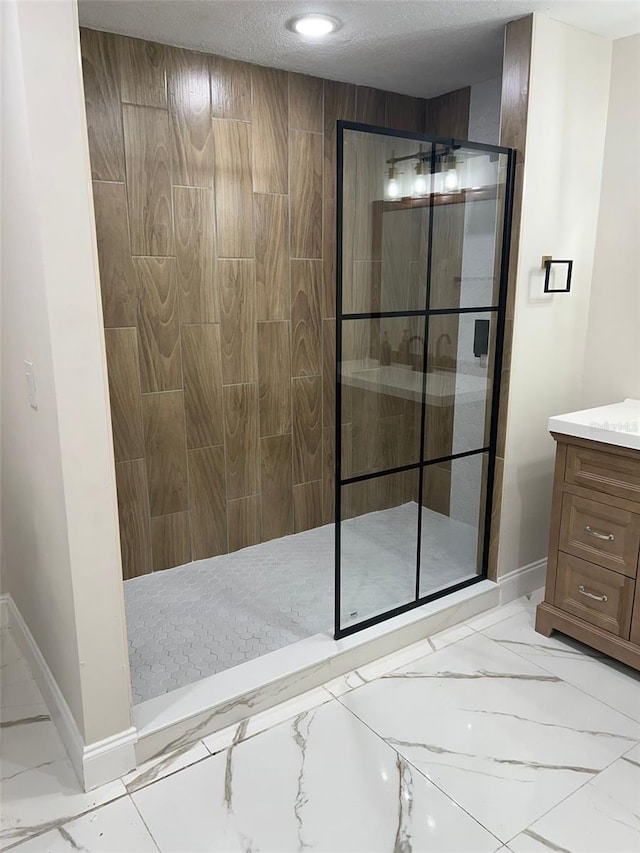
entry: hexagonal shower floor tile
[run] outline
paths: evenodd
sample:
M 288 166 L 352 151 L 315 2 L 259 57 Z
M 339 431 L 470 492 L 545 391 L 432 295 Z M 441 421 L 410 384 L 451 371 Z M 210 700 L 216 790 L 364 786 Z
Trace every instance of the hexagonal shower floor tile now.
M 129 580 L 124 583 L 132 685 L 136 704 L 320 633 L 332 633 L 334 598 L 334 528 L 332 524 L 227 554 Z M 413 590 L 415 567 L 416 503 L 409 504 L 343 521 L 343 596 L 347 602 L 357 602 L 360 614 L 371 615 L 408 600 L 407 590 Z M 423 526 L 433 558 L 428 570 L 430 588 L 453 584 L 474 572 L 476 555 L 476 530 L 470 526 L 424 509 Z

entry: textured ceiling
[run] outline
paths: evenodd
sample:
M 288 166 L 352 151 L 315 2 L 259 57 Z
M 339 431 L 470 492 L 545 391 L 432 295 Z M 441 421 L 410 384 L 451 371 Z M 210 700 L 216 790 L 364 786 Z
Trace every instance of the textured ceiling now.
M 218 54 L 261 64 L 385 89 L 418 96 L 429 97 L 499 75 L 501 68 L 503 24 L 534 11 L 614 39 L 640 31 L 638 0 L 452 0 L 304 0 L 295 3 L 278 0 L 78 0 L 81 25 Z M 334 34 L 321 42 L 305 42 L 284 27 L 288 19 L 303 12 L 324 12 L 340 19 L 344 25 Z

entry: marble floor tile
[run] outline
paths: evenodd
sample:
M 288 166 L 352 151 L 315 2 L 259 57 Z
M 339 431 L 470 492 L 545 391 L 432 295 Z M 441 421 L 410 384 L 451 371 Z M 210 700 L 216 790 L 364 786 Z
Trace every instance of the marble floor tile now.
M 640 737 L 640 725 L 479 633 L 342 696 L 339 700 L 504 843 L 517 834 L 633 746 Z
M 128 793 L 130 793 L 169 775 L 179 771 L 205 758 L 209 757 L 210 753 L 202 741 L 185 745 L 175 751 L 149 760 L 139 765 L 136 769 L 121 778 Z
M 17 853 L 77 853 L 81 851 L 88 853 L 158 853 L 158 849 L 133 804 L 127 796 L 65 824 L 59 826 L 20 844 L 15 848 Z
M 589 853 L 635 853 L 640 849 L 640 747 L 635 747 L 515 838 L 510 841 L 510 846 L 514 853 L 546 853 L 550 850 Z
M 540 589 L 521 597 L 507 604 L 499 606 L 466 621 L 466 624 L 475 631 L 483 631 L 493 625 L 522 612 L 535 612 L 536 605 L 543 600 L 544 594 L 544 589 Z
M 259 850 L 281 853 L 309 848 L 319 851 L 425 851 L 496 852 L 502 844 L 492 836 L 334 699 L 191 767 L 134 793 L 132 798 L 162 853 Z
M 525 610 L 486 629 L 482 633 L 519 655 L 636 720 L 640 722 L 640 673 L 566 636 L 556 632 L 549 638 L 535 632 L 535 610 Z
M 292 719 L 300 714 L 313 709 L 331 700 L 331 695 L 321 687 L 304 692 L 298 696 L 280 703 L 245 720 L 227 727 L 206 737 L 203 741 L 210 754 L 214 754 L 246 740 L 283 722 Z

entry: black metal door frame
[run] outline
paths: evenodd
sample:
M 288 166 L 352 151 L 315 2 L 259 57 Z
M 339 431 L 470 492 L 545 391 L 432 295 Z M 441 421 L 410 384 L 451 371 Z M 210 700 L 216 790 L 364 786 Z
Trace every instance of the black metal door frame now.
M 492 510 L 503 350 L 516 154 L 514 149 L 449 138 L 437 137 L 392 130 L 362 123 L 338 120 L 337 124 L 336 251 L 336 394 L 335 447 L 335 563 L 334 638 L 340 639 L 456 591 L 480 582 L 487 577 Z M 343 197 L 343 146 L 345 129 L 414 140 L 431 145 L 431 174 L 435 174 L 436 146 L 459 147 L 507 156 L 498 305 L 451 309 L 430 309 L 430 297 L 433 238 L 433 221 L 434 195 L 430 195 L 427 251 L 426 296 L 424 310 L 353 313 L 342 314 Z M 342 419 L 342 321 L 412 316 L 424 317 L 425 326 L 423 343 L 420 453 L 419 462 L 342 479 L 341 465 L 342 449 L 341 423 Z M 418 516 L 415 595 L 413 600 L 344 628 L 341 627 L 341 496 L 343 486 L 410 470 L 419 471 Z M 424 461 L 424 453 L 429 317 L 433 315 L 475 313 L 496 313 L 497 323 L 491 401 L 490 437 L 488 446 Z M 422 525 L 423 470 L 432 465 L 481 454 L 488 454 L 482 560 L 482 571 L 475 576 L 428 595 L 420 596 L 420 572 Z

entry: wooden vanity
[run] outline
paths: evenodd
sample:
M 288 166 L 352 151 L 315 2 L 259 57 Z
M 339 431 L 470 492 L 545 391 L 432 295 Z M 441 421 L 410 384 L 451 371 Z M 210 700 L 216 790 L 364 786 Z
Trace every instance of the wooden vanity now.
M 548 637 L 555 629 L 635 668 L 640 669 L 640 407 L 640 401 L 627 400 L 623 403 L 549 419 L 549 429 L 557 443 L 545 599 L 537 608 L 536 631 Z

